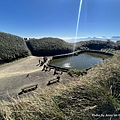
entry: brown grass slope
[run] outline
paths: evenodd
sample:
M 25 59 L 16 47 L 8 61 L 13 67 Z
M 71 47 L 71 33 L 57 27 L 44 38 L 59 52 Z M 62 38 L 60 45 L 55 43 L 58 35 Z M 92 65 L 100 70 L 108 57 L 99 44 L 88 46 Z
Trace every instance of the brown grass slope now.
M 102 63 L 96 66 L 92 69 L 88 71 L 88 74 L 82 77 L 76 78 L 72 81 L 68 83 L 64 84 L 60 84 L 56 86 L 49 87 L 35 93 L 31 96 L 29 96 L 25 98 L 18 98 L 17 100 L 13 98 L 11 98 L 11 102 L 1 101 L 0 104 L 0 118 L 3 120 L 7 119 L 12 120 L 43 120 L 47 120 L 51 119 L 56 120 L 100 120 L 106 120 L 110 119 L 115 120 L 119 119 L 119 116 L 113 117 L 115 116 L 106 116 L 108 114 L 112 115 L 114 114 L 119 115 L 120 111 L 120 57 L 120 52 L 113 57 L 114 58 L 107 59 Z M 99 114 L 97 115 L 103 114 L 104 116 L 94 116 L 94 114 Z

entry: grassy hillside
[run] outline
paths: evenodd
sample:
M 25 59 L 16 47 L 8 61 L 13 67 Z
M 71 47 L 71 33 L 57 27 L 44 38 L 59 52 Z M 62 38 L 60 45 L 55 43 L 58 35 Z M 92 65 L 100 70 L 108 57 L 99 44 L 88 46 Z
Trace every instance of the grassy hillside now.
M 96 40 L 92 40 L 88 41 L 81 41 L 77 43 L 77 45 L 76 49 L 90 49 L 95 50 L 108 49 L 115 49 L 115 50 L 119 49 L 118 46 L 118 44 L 109 40 L 108 41 Z
M 117 47 L 120 51 L 120 40 L 116 42 L 117 46 Z
M 92 69 L 88 71 L 87 75 L 79 77 L 80 78 L 75 78 L 74 81 L 71 81 L 65 84 L 60 83 L 56 86 L 48 87 L 47 88 L 37 92 L 33 95 L 25 98 L 18 98 L 17 100 L 13 98 L 11 98 L 11 102 L 1 101 L 0 104 L 0 118 L 3 120 L 7 119 L 12 120 L 17 120 L 21 119 L 30 120 L 49 120 L 51 119 L 58 120 L 105 120 L 111 119 L 113 120 L 118 120 L 120 116 L 119 117 L 120 109 L 120 52 L 119 52 L 112 58 L 107 59 L 102 63 L 96 66 Z
M 26 42 L 28 47 L 33 55 L 37 56 L 54 55 L 62 54 L 66 53 L 71 52 L 71 48 L 72 48 L 71 44 L 70 44 L 66 42 L 61 39 L 55 38 L 43 38 L 41 39 L 31 39 Z
M 16 59 L 28 56 L 29 54 L 28 49 L 25 42 L 24 43 L 23 39 L 17 36 L 1 32 L 0 33 L 0 63 L 9 62 Z

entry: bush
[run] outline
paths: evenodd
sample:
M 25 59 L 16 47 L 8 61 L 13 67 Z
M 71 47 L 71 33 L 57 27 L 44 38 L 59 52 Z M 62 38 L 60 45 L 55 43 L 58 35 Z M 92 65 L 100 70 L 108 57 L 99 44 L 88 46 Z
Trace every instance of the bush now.
M 79 76 L 82 75 L 82 76 L 88 73 L 87 72 L 86 70 L 82 70 L 70 69 L 67 73 L 71 76 L 73 77 L 75 74 L 75 76 Z
M 26 42 L 28 47 L 33 55 L 38 56 L 44 56 L 48 55 L 46 56 L 55 55 L 68 53 L 72 51 L 72 45 L 66 42 L 61 39 L 55 38 L 44 38 L 40 39 L 31 39 L 27 41 Z
M 77 45 L 76 49 L 88 49 L 95 50 L 108 49 L 112 49 L 116 50 L 119 49 L 118 44 L 109 40 L 105 41 L 99 40 L 91 40 L 89 41 L 81 41 L 77 43 Z
M 0 63 L 9 62 L 19 58 L 25 57 L 29 55 L 29 51 L 27 47 L 25 41 L 24 43 L 23 39 L 17 36 L 5 33 L 0 32 Z

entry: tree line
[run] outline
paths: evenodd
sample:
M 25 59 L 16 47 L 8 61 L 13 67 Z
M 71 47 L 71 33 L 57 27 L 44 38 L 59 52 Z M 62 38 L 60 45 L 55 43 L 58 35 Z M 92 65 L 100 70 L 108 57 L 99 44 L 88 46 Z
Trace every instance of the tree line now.
M 54 38 L 50 37 L 38 39 L 32 38 L 28 40 L 29 39 L 24 39 L 18 36 L 5 33 L 1 32 L 0 33 L 0 63 L 10 62 L 11 61 L 28 56 L 31 54 L 35 56 L 50 56 L 62 54 L 69 53 L 73 51 L 73 43 L 69 43 L 64 41 L 64 40 L 58 38 Z M 109 40 L 105 41 L 99 40 L 91 40 L 87 41 L 81 41 L 76 43 L 76 50 L 100 50 L 105 49 L 120 50 L 120 41 L 114 42 Z

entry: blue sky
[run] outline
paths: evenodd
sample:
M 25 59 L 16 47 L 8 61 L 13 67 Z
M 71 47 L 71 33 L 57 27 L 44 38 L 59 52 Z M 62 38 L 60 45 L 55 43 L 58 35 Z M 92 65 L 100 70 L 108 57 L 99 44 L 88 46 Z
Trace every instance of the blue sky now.
M 80 0 L 0 0 L 0 31 L 3 32 L 14 34 L 23 37 L 49 37 L 47 36 L 54 37 L 58 37 L 65 38 L 74 37 L 75 35 L 77 20 L 78 13 Z M 78 37 L 107 36 L 120 36 L 120 0 L 83 0 L 79 25 L 78 33 Z

